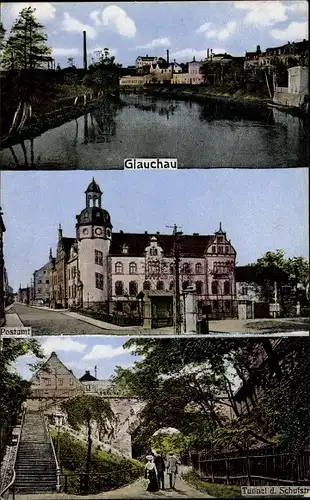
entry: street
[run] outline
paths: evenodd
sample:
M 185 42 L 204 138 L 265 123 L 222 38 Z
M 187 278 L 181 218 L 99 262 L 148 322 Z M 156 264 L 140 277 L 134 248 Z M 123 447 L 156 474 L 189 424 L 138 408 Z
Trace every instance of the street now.
M 71 335 L 94 334 L 98 334 L 109 333 L 101 328 L 90 324 L 79 319 L 73 318 L 69 316 L 64 312 L 59 311 L 36 308 L 20 304 L 14 304 L 7 313 L 8 321 L 11 314 L 17 314 L 22 322 L 23 326 L 31 327 L 33 335 Z M 10 326 L 14 326 L 11 323 Z

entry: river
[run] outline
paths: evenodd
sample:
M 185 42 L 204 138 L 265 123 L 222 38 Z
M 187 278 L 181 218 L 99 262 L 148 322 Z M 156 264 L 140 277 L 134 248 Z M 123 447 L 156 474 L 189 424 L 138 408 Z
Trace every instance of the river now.
M 37 137 L 0 151 L 1 169 L 122 169 L 124 158 L 178 158 L 178 168 L 268 168 L 307 167 L 309 153 L 308 126 L 303 119 L 291 116 L 273 109 L 261 108 L 255 111 L 243 107 L 232 110 L 229 105 L 214 101 L 206 103 L 176 100 L 125 93 L 122 97 L 122 104 L 107 102 L 99 109 L 48 131 Z

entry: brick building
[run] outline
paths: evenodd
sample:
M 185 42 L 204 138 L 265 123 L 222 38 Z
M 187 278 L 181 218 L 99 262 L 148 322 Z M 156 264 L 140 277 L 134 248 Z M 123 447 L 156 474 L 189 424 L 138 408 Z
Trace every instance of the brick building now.
M 139 304 L 140 297 L 151 298 L 151 308 L 163 317 L 171 318 L 175 279 L 175 253 L 177 245 L 179 256 L 179 283 L 181 292 L 191 287 L 196 289 L 199 312 L 208 311 L 209 316 L 219 318 L 236 316 L 236 303 L 235 268 L 236 252 L 221 225 L 215 233 L 207 235 L 194 234 L 188 235 L 182 234 L 176 238 L 173 234 L 113 232 L 110 214 L 102 206 L 102 192 L 94 179 L 85 192 L 86 198 L 85 207 L 76 217 L 76 238 L 63 237 L 61 227 L 58 231 L 58 241 L 56 257 L 51 257 L 50 294 L 52 307 L 92 309 L 107 314 L 117 313 L 138 316 L 141 312 Z

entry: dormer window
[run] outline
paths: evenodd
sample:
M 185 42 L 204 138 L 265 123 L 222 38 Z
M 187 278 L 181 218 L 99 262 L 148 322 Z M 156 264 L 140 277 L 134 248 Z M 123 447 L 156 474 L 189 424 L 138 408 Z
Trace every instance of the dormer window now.
M 151 248 L 150 249 L 150 255 L 153 256 L 157 256 L 158 254 L 158 249 L 153 247 Z
M 129 248 L 127 244 L 124 244 L 122 248 L 122 253 L 125 255 L 129 254 L 128 253 Z

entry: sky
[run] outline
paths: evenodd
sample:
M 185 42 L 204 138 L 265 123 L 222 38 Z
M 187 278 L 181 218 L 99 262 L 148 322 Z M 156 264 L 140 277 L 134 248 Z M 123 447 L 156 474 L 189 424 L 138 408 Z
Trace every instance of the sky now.
M 114 231 L 161 233 L 171 234 L 172 229 L 166 227 L 177 223 L 185 234 L 213 234 L 219 227 L 220 221 L 237 253 L 237 265 L 245 265 L 254 262 L 266 252 L 272 250 L 283 249 L 287 257 L 300 256 L 309 258 L 308 169 L 266 169 L 259 170 L 217 169 L 195 170 L 145 171 L 105 171 L 1 172 L 1 203 L 6 230 L 4 237 L 4 257 L 10 285 L 16 292 L 20 285 L 25 286 L 30 283 L 33 272 L 47 263 L 51 246 L 55 257 L 58 237 L 58 227 L 61 222 L 64 237 L 75 237 L 76 216 L 85 208 L 85 191 L 93 176 L 103 192 L 102 205 L 110 214 Z
M 72 337 L 66 336 L 62 337 L 54 336 L 45 337 L 35 337 L 41 345 L 44 354 L 47 359 L 54 350 L 60 359 L 68 368 L 72 370 L 75 376 L 79 378 L 88 370 L 94 375 L 95 366 L 97 366 L 97 379 L 108 379 L 114 374 L 115 366 L 129 367 L 142 358 L 131 354 L 131 350 L 122 348 L 128 338 L 124 337 L 76 336 Z M 25 380 L 29 380 L 33 374 L 29 365 L 40 360 L 35 357 L 30 355 L 26 355 L 18 358 L 15 364 L 15 368 Z
M 191 61 L 194 56 L 198 59 L 205 58 L 207 49 L 213 49 L 213 53 L 229 53 L 235 56 L 243 56 L 246 51 L 255 51 L 258 44 L 263 50 L 290 42 L 308 39 L 308 2 L 304 0 L 280 1 L 240 1 L 180 2 L 92 2 L 26 3 L 16 2 L 2 4 L 2 21 L 8 33 L 21 8 L 31 5 L 35 7 L 38 20 L 45 26 L 48 37 L 48 46 L 53 48 L 53 56 L 62 68 L 66 66 L 68 57 L 73 57 L 77 66 L 82 68 L 82 33 L 84 29 L 87 33 L 87 48 L 89 61 L 93 53 L 106 47 L 122 66 L 135 65 L 135 60 L 139 55 L 166 56 L 166 50 L 170 49 L 170 60 L 175 59 L 179 62 Z

